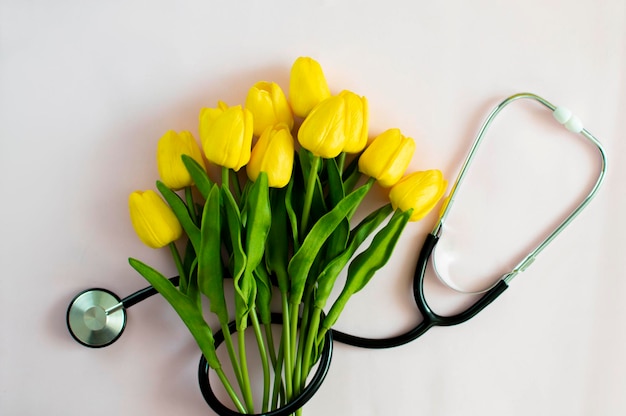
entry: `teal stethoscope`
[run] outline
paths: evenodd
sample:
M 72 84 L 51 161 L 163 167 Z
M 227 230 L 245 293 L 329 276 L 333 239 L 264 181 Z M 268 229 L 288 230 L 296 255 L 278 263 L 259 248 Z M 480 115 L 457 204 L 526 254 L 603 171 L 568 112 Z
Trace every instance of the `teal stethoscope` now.
M 450 326 L 459 324 L 472 318 L 504 292 L 513 278 L 530 266 L 535 259 L 554 239 L 589 203 L 597 193 L 605 177 L 607 167 L 605 151 L 600 143 L 589 131 L 584 128 L 580 120 L 565 108 L 555 106 L 543 98 L 532 93 L 520 93 L 507 98 L 492 110 L 482 125 L 453 185 L 445 207 L 431 233 L 427 235 L 418 258 L 413 283 L 414 300 L 422 316 L 422 321 L 406 333 L 389 338 L 379 339 L 364 338 L 332 330 L 333 339 L 351 345 L 368 348 L 388 348 L 397 346 L 413 341 L 434 326 Z M 462 312 L 449 316 L 442 316 L 433 311 L 425 298 L 424 289 L 425 274 L 432 254 L 442 234 L 444 225 L 450 211 L 454 204 L 456 194 L 465 177 L 467 172 L 488 129 L 495 118 L 505 107 L 518 100 L 531 100 L 551 111 L 555 119 L 567 129 L 590 142 L 597 148 L 600 164 L 599 172 L 596 180 L 587 195 L 572 212 L 510 271 L 506 273 L 492 286 L 480 292 L 463 292 L 468 293 L 483 294 L 475 303 Z M 108 290 L 96 288 L 83 291 L 76 296 L 69 305 L 66 318 L 69 331 L 76 341 L 88 347 L 103 347 L 109 345 L 119 338 L 126 325 L 126 309 L 157 292 L 151 286 L 122 299 Z M 460 291 L 437 270 L 433 259 L 432 263 L 436 274 L 442 282 L 452 289 Z M 177 278 L 171 278 L 175 284 Z M 202 392 L 206 393 L 206 385 Z

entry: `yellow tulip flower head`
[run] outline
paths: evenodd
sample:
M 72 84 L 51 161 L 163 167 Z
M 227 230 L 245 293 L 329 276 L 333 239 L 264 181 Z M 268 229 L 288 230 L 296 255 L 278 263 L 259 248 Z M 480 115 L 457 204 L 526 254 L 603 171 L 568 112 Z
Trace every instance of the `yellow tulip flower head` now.
M 348 153 L 359 153 L 364 149 L 367 143 L 368 135 L 368 105 L 366 97 L 361 97 L 350 91 L 342 91 L 339 95 L 345 101 L 344 112 L 344 130 L 346 138 L 342 151 Z
M 390 189 L 389 197 L 393 208 L 405 211 L 414 209 L 409 221 L 418 221 L 428 214 L 432 210 L 443 195 L 447 187 L 447 183 L 440 170 L 430 170 L 411 173 L 404 177 Z
M 280 123 L 285 123 L 291 129 L 294 123 L 292 112 L 284 93 L 278 84 L 271 82 L 262 81 L 255 84 L 249 91 L 246 99 L 245 106 L 253 115 L 254 135 L 259 136 L 268 128 Z
M 179 134 L 172 130 L 168 130 L 160 139 L 157 146 L 157 166 L 162 182 L 171 189 L 178 190 L 193 184 L 193 181 L 182 160 L 182 155 L 187 155 L 194 159 L 200 166 L 205 167 L 201 151 L 195 139 L 189 131 L 181 131 Z
M 319 63 L 310 57 L 298 57 L 291 68 L 289 95 L 291 107 L 295 115 L 302 117 L 307 117 L 314 107 L 321 102 L 330 97 L 330 91 L 322 69 Z
M 250 111 L 239 106 L 228 107 L 225 103 L 220 101 L 217 108 L 203 108 L 200 113 L 199 131 L 205 155 L 210 162 L 224 167 L 231 168 L 237 171 L 249 162 L 253 130 L 253 117 Z
M 318 104 L 305 119 L 298 132 L 298 139 L 301 145 L 315 155 L 325 158 L 334 158 L 342 152 L 360 152 L 365 146 L 367 142 L 367 121 L 368 117 L 366 99 L 348 91 L 344 91 L 336 96 L 332 96 Z
M 268 127 L 260 137 L 252 150 L 250 161 L 246 168 L 247 174 L 251 181 L 255 181 L 260 172 L 266 172 L 268 176 L 268 183 L 270 187 L 281 188 L 285 186 L 289 183 L 293 169 L 294 157 L 294 141 L 287 124 L 282 123 L 272 127 Z
M 386 131 L 377 136 L 362 154 L 359 159 L 358 164 L 361 172 L 376 179 L 381 186 L 386 187 L 390 187 L 397 183 L 405 172 L 412 158 L 415 148 L 415 143 L 412 138 L 403 136 L 399 129 L 394 128 Z
M 333 96 L 323 101 L 314 108 L 306 118 L 298 131 L 298 140 L 301 146 L 313 153 L 316 156 L 320 156 L 324 158 L 334 158 L 342 151 L 345 140 L 345 133 L 344 129 L 345 121 L 344 112 L 345 102 L 341 96 Z
M 136 191 L 130 194 L 129 199 L 129 208 L 131 221 L 134 228 L 141 241 L 148 246 L 152 248 L 159 248 L 165 246 L 181 237 L 182 233 L 182 228 L 178 220 L 171 209 L 160 196 L 151 190 L 146 191 Z

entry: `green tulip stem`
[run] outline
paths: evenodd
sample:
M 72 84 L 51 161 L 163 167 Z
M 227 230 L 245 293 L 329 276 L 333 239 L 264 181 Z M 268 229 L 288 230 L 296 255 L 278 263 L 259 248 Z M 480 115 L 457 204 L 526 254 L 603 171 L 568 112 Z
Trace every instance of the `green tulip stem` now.
M 169 245 L 177 270 L 179 274 L 179 289 L 182 293 L 186 294 L 188 285 L 188 280 L 184 269 L 182 260 L 179 252 L 174 242 L 171 242 Z
M 274 381 L 272 397 L 271 406 L 271 410 L 276 410 L 278 407 L 278 400 L 279 396 L 284 397 L 283 386 L 283 379 L 281 376 L 283 366 L 284 358 L 284 344 L 282 341 L 279 346 L 278 354 L 275 366 L 274 367 Z
M 306 376 L 303 370 L 303 363 L 305 340 L 310 320 L 309 318 L 310 308 L 312 301 L 312 290 L 307 290 L 304 297 L 304 304 L 300 326 L 298 347 L 297 349 L 294 375 L 293 379 L 295 386 L 294 394 L 300 394 L 304 386 L 300 382 L 301 378 Z
M 236 171 L 232 169 L 229 169 L 230 174 L 231 176 L 231 180 L 233 184 L 233 189 L 235 198 L 239 201 L 241 200 L 242 190 L 240 182 Z
M 319 327 L 321 314 L 322 310 L 318 307 L 314 307 L 309 323 L 302 359 L 302 370 L 300 382 L 302 390 L 305 386 L 306 380 L 309 371 L 312 366 L 311 357 L 313 351 L 314 343 L 317 344 L 317 335 Z
M 291 333 L 290 307 L 288 303 L 288 297 L 287 293 L 281 293 L 282 302 L 283 320 L 282 345 L 284 357 L 286 401 L 290 401 L 292 397 L 292 382 L 293 360 L 293 351 L 291 341 L 292 338 Z M 293 313 L 296 317 L 296 324 L 297 322 L 297 313 Z
M 257 314 L 255 308 L 252 308 L 250 315 L 252 322 L 259 350 L 263 372 L 264 386 L 263 391 L 262 412 L 266 413 L 269 405 L 270 383 L 270 373 L 268 357 L 268 353 L 263 340 L 263 336 Z
M 305 194 L 302 217 L 301 227 L 300 231 L 302 235 L 306 235 L 309 219 L 311 206 L 315 188 L 316 184 L 316 180 L 318 175 L 318 169 L 320 162 L 320 156 L 313 156 L 310 167 L 309 171 L 305 190 Z
M 215 371 L 226 390 L 229 396 L 240 413 L 247 413 L 245 408 L 237 396 L 232 386 L 224 373 L 223 369 L 219 368 L 214 370 Z
M 237 331 L 238 337 L 239 355 L 239 359 L 242 377 L 242 392 L 246 405 L 248 413 L 254 413 L 254 405 L 249 376 L 247 362 L 245 342 L 245 330 Z
M 265 336 L 267 342 L 269 355 L 271 362 L 272 366 L 275 367 L 277 363 L 277 357 L 274 344 L 274 339 L 272 330 L 271 323 L 264 324 Z
M 233 371 L 236 377 L 239 386 L 241 391 L 243 392 L 245 388 L 244 381 L 240 367 L 237 359 L 237 355 L 235 351 L 233 341 L 228 326 L 228 322 L 223 322 L 225 323 L 221 323 L 221 327 L 230 360 L 232 365 Z
M 299 309 L 299 305 L 295 303 L 290 303 L 289 307 L 290 319 L 290 340 L 289 353 L 292 359 L 290 367 L 285 369 L 286 373 L 291 371 L 292 382 L 288 384 L 292 389 L 292 396 L 298 393 L 295 389 L 295 381 L 298 380 L 294 377 L 297 358 L 296 354 L 297 350 L 298 316 Z M 292 397 L 288 395 L 288 400 Z
M 230 189 L 229 184 L 229 168 L 223 166 L 221 171 L 222 173 L 222 187 L 225 188 Z

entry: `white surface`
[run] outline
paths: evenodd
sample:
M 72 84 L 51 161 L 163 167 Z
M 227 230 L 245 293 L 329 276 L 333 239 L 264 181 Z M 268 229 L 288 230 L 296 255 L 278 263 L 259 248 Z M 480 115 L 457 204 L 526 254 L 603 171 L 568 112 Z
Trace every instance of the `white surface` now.
M 198 351 L 182 324 L 162 299 L 156 297 L 130 310 L 127 331 L 115 345 L 99 350 L 84 348 L 70 339 L 64 324 L 65 307 L 77 291 L 101 285 L 123 296 L 145 285 L 126 263 L 127 256 L 139 257 L 167 273 L 175 271 L 166 253 L 145 248 L 132 232 L 127 212 L 127 193 L 152 186 L 157 174 L 154 159 L 156 141 L 168 129 L 196 131 L 198 110 L 221 99 L 232 105 L 243 102 L 248 87 L 260 79 L 277 81 L 286 89 L 289 67 L 297 55 L 312 55 L 323 65 L 332 90 L 350 89 L 369 97 L 372 135 L 395 126 L 416 139 L 418 147 L 412 169 L 440 168 L 452 180 L 481 121 L 495 104 L 512 93 L 528 90 L 571 109 L 606 146 L 611 169 L 601 195 L 529 269 L 513 281 L 511 289 L 474 320 L 455 328 L 437 328 L 412 344 L 392 350 L 369 351 L 338 345 L 327 380 L 305 410 L 308 415 L 619 415 L 626 415 L 626 284 L 624 279 L 626 150 L 622 119 L 626 109 L 626 5 L 622 0 L 425 2 L 295 1 L 116 1 L 3 1 L 0 5 L 0 205 L 2 285 L 0 292 L 0 415 L 210 414 L 199 393 L 195 373 Z M 448 260 L 454 278 L 482 277 L 464 284 L 488 283 L 564 213 L 590 185 L 597 161 L 591 148 L 553 122 L 548 110 L 522 103 L 501 115 L 449 225 Z M 410 281 L 420 242 L 435 220 L 432 215 L 408 229 L 391 265 L 349 304 L 337 327 L 366 336 L 393 335 L 418 321 L 410 293 Z M 430 277 L 427 286 L 440 312 L 452 312 L 468 302 L 447 292 Z M 495 237 L 490 241 L 482 231 L 490 224 Z

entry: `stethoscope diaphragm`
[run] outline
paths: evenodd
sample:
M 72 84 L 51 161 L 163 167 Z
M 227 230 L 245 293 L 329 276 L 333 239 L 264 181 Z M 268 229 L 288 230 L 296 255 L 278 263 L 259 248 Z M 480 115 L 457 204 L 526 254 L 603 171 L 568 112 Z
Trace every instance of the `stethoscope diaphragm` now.
M 92 288 L 81 292 L 75 296 L 68 306 L 66 321 L 69 331 L 73 338 L 82 345 L 94 348 L 105 347 L 116 341 L 121 335 L 125 327 L 127 318 L 125 309 L 119 297 L 106 289 Z

